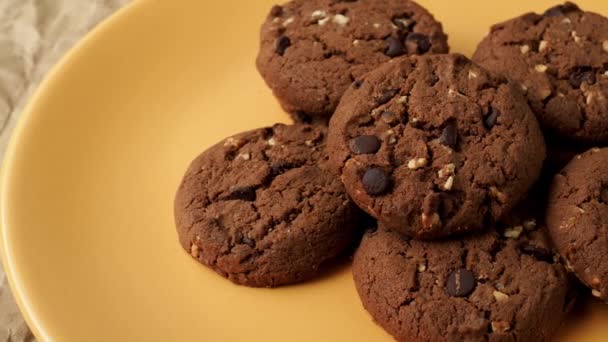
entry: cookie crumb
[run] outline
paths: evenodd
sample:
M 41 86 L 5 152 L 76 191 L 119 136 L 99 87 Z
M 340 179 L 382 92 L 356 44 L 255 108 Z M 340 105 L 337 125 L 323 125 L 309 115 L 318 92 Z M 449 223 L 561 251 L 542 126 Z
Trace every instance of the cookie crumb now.
M 491 323 L 491 327 L 493 332 L 507 332 L 510 328 L 510 324 L 507 322 L 501 321 L 497 321 L 499 322 L 493 322 Z
M 333 22 L 341 26 L 345 26 L 350 20 L 349 18 L 341 14 L 336 14 L 333 18 Z
M 544 40 L 543 40 L 541 41 L 540 41 L 538 49 L 539 52 L 544 52 L 542 51 L 546 50 L 547 46 L 548 46 L 548 42 Z
M 516 226 L 514 227 L 506 228 L 503 234 L 506 238 L 517 239 L 518 239 L 523 231 L 523 226 Z
M 548 68 L 547 66 L 542 64 L 539 64 L 534 67 L 535 71 L 540 73 L 544 73 L 546 72 Z
M 503 302 L 509 299 L 509 296 L 506 294 L 502 292 L 498 291 L 493 291 L 493 296 L 497 302 Z
M 520 45 L 520 50 L 522 54 L 526 54 L 530 51 L 530 47 L 527 45 L 522 45 L 521 47 Z
M 425 158 L 414 158 L 408 162 L 408 168 L 412 170 L 416 170 L 426 166 L 428 162 L 429 161 Z

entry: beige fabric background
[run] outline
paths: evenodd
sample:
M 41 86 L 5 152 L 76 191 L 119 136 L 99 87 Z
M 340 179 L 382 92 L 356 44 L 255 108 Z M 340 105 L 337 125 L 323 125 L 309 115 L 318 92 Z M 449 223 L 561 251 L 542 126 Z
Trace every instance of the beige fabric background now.
M 23 107 L 47 72 L 69 48 L 99 22 L 130 0 L 0 0 L 0 158 L 3 156 L 10 134 Z M 0 342 L 11 342 L 32 341 L 34 338 L 24 322 L 14 302 L 3 271 L 0 264 Z

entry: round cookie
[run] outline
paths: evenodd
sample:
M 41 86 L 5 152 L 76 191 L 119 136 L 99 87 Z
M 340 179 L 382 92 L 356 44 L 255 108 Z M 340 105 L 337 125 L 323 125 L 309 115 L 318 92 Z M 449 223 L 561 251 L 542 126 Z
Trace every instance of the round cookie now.
M 407 0 L 378 0 L 356 1 L 316 0 L 294 0 L 283 5 L 273 7 L 261 29 L 261 42 L 257 65 L 259 71 L 285 110 L 296 119 L 316 117 L 328 117 L 332 114 L 345 90 L 365 73 L 392 58 L 406 54 L 442 53 L 448 52 L 447 37 L 443 32 L 442 27 L 429 12 L 414 2 Z
M 326 169 L 325 137 L 327 128 L 300 124 L 288 126 L 278 124 L 270 128 L 258 129 L 233 136 L 211 147 L 196 158 L 189 167 L 177 192 L 175 203 L 175 217 L 180 244 L 196 259 L 237 284 L 258 287 L 272 287 L 299 282 L 314 276 L 323 262 L 339 254 L 352 242 L 354 231 L 352 222 L 357 210 L 348 197 L 338 177 Z
M 403 58 L 384 65 L 366 75 L 357 89 L 353 88 L 346 92 L 330 123 L 328 142 L 331 166 L 339 173 L 351 197 L 360 207 L 389 228 L 410 236 L 422 238 L 435 238 L 480 229 L 484 222 L 497 220 L 507 212 L 522 198 L 538 177 L 545 155 L 544 141 L 536 120 L 522 95 L 507 81 L 493 76 L 461 55 L 430 55 Z
M 582 282 L 592 289 L 593 295 L 604 300 L 608 300 L 608 265 L 605 261 L 608 251 L 608 149 L 595 148 L 574 158 L 554 179 L 550 189 L 546 220 L 551 236 L 560 254 L 567 262 L 568 268 L 576 274 Z
M 493 26 L 489 34 L 479 45 L 473 57 L 474 61 L 491 71 L 503 74 L 519 82 L 543 128 L 552 134 L 579 141 L 596 143 L 608 142 L 608 78 L 608 19 L 598 14 L 583 11 L 571 2 L 548 9 L 543 15 L 529 13 L 514 19 Z
M 429 242 L 403 239 L 399 234 L 383 229 L 366 235 L 354 257 L 353 274 L 356 287 L 364 306 L 376 322 L 399 341 L 549 341 L 559 327 L 570 305 L 566 298 L 568 291 L 568 281 L 563 266 L 553 262 L 553 256 L 541 232 L 528 237 L 523 234 L 517 239 L 501 237 L 495 230 L 458 240 L 448 240 Z

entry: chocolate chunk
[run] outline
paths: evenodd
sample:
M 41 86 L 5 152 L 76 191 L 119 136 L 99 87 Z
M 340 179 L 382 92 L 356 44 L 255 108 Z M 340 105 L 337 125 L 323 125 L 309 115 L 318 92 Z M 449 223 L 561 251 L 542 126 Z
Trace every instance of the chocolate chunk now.
M 275 50 L 278 55 L 283 56 L 286 49 L 291 46 L 291 40 L 286 36 L 280 36 L 276 42 L 276 50 Z
M 457 145 L 458 139 L 458 134 L 456 125 L 456 121 L 451 120 L 446 123 L 446 124 L 441 134 L 440 139 L 440 143 L 451 148 L 453 148 Z
M 418 33 L 412 33 L 407 36 L 405 44 L 407 48 L 407 51 L 413 54 L 423 54 L 429 51 L 431 47 L 430 39 L 425 35 Z
M 271 166 L 271 173 L 274 177 L 275 176 L 279 175 L 297 166 L 292 163 L 284 161 L 279 161 L 277 162 Z
M 278 17 L 282 15 L 283 14 L 283 10 L 282 6 L 278 5 L 274 5 L 271 10 L 270 13 L 271 16 L 274 17 Z
M 543 15 L 548 17 L 557 16 L 562 16 L 568 13 L 580 10 L 578 6 L 576 4 L 569 2 L 565 3 L 565 4 L 552 7 L 546 10 Z
M 381 120 L 389 124 L 395 123 L 395 122 L 397 119 L 396 115 L 393 112 L 389 111 L 383 111 L 381 115 Z
M 594 72 L 591 67 L 578 67 L 574 68 L 570 75 L 569 80 L 570 85 L 575 88 L 579 88 L 583 82 L 585 82 L 590 85 L 594 84 L 596 81 L 596 77 Z
M 467 296 L 473 292 L 476 286 L 476 282 L 474 274 L 470 271 L 466 269 L 462 268 L 452 272 L 447 279 L 446 285 L 446 289 L 449 295 L 456 297 L 463 297 Z
M 388 173 L 384 170 L 380 168 L 369 168 L 365 173 L 362 178 L 362 182 L 364 190 L 370 195 L 380 195 L 386 192 L 390 185 L 390 177 Z
M 383 95 L 376 99 L 376 102 L 380 105 L 386 104 L 387 103 L 397 94 L 399 90 L 395 89 L 391 90 L 389 90 L 384 93 Z
M 532 256 L 538 260 L 540 261 L 551 262 L 553 261 L 553 257 L 552 253 L 548 250 L 544 248 L 534 246 L 527 243 L 525 243 L 519 246 L 522 253 Z
M 492 107 L 489 114 L 484 118 L 484 126 L 489 130 L 493 128 L 496 124 L 497 123 L 500 112 L 498 109 Z
M 262 135 L 265 140 L 269 139 L 270 138 L 274 135 L 274 131 L 273 128 L 269 127 L 267 127 L 262 130 Z
M 404 55 L 406 52 L 405 46 L 403 44 L 399 39 L 392 37 L 387 37 L 386 42 L 387 46 L 384 53 L 388 56 L 392 58 Z
M 381 144 L 378 138 L 372 135 L 363 135 L 354 139 L 351 143 L 351 151 L 357 155 L 364 154 L 373 154 L 377 152 L 380 148 Z
M 226 199 L 229 200 L 255 201 L 256 197 L 256 191 L 255 187 L 239 187 L 234 189 Z
M 241 242 L 247 245 L 252 248 L 256 247 L 255 246 L 255 241 L 245 236 L 243 238 L 242 236 Z

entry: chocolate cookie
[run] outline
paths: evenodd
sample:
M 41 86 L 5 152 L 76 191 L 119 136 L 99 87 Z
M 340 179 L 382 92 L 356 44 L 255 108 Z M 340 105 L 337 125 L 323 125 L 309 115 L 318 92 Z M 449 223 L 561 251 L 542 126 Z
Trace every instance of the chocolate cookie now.
M 608 142 L 608 75 L 608 19 L 598 14 L 583 11 L 571 2 L 548 9 L 543 15 L 531 13 L 493 26 L 490 33 L 479 45 L 472 59 L 489 70 L 503 74 L 519 82 L 543 128 L 556 135 L 581 141 L 597 143 Z
M 256 287 L 271 287 L 303 281 L 315 275 L 322 263 L 340 253 L 352 240 L 354 231 L 351 222 L 357 210 L 348 197 L 338 177 L 326 169 L 325 139 L 326 128 L 299 124 L 290 126 L 280 125 L 238 134 L 219 143 L 205 151 L 192 162 L 178 190 L 175 201 L 175 216 L 180 243 L 195 259 L 236 283 Z
M 545 155 L 545 145 L 537 122 L 522 95 L 508 81 L 493 76 L 461 55 L 434 55 L 430 56 L 406 57 L 384 65 L 364 77 L 358 88 L 352 88 L 346 92 L 330 123 L 328 146 L 332 167 L 340 174 L 348 192 L 358 205 L 389 228 L 411 236 L 426 238 L 433 238 L 480 229 L 485 221 L 496 220 L 511 209 L 525 194 L 538 177 Z
M 592 291 L 593 295 L 604 300 L 608 300 L 608 265 L 605 261 L 608 251 L 608 149 L 595 148 L 574 158 L 554 179 L 550 191 L 546 219 L 552 238 L 559 252 L 566 261 L 568 266 Z
M 261 46 L 257 61 L 259 71 L 286 111 L 296 118 L 328 117 L 332 114 L 345 90 L 362 75 L 394 57 L 409 54 L 444 53 L 448 51 L 447 36 L 443 33 L 441 24 L 437 22 L 429 12 L 414 2 L 407 0 L 378 0 L 356 1 L 318 0 L 294 0 L 283 5 L 273 7 L 261 31 Z
M 566 301 L 568 285 L 565 269 L 559 264 L 554 262 L 550 249 L 540 231 L 529 236 L 526 232 L 508 239 L 492 231 L 458 240 L 448 240 L 429 242 L 403 239 L 398 233 L 380 229 L 366 235 L 354 257 L 353 272 L 356 287 L 364 306 L 378 324 L 400 341 L 549 341 L 560 325 L 570 304 Z

